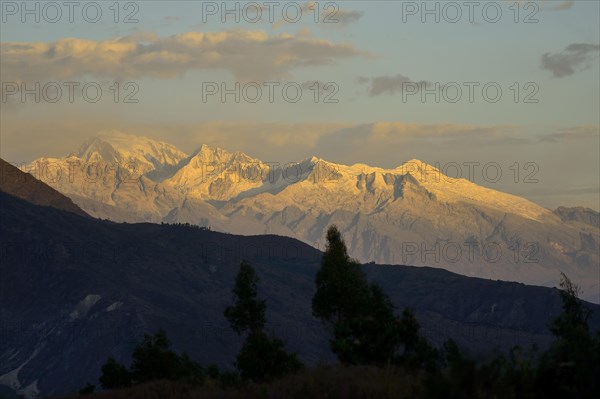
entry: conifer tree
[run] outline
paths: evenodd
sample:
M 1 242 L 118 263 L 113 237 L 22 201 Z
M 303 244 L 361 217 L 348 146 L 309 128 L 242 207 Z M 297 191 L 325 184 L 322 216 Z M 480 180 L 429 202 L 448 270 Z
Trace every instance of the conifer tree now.
M 232 292 L 233 304 L 225 309 L 224 314 L 234 331 L 239 335 L 246 334 L 245 340 L 240 352 L 237 357 L 235 364 L 242 378 L 256 382 L 268 381 L 299 370 L 304 367 L 299 360 L 296 353 L 289 353 L 285 351 L 285 343 L 276 337 L 267 335 L 264 331 L 266 306 L 264 301 L 257 298 L 258 285 L 259 279 L 251 265 L 247 261 L 242 261 Z

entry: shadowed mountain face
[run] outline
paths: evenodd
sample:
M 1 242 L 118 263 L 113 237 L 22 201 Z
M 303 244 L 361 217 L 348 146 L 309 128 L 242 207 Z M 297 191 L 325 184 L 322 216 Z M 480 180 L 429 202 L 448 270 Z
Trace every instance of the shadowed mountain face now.
M 48 206 L 67 211 L 84 216 L 88 215 L 80 208 L 74 204 L 72 200 L 49 186 L 36 179 L 31 175 L 23 172 L 16 167 L 0 158 L 0 191 L 7 193 L 38 205 Z
M 127 364 L 132 348 L 145 332 L 153 332 L 162 326 L 173 340 L 175 349 L 186 351 L 205 365 L 214 362 L 222 366 L 231 366 L 241 344 L 223 316 L 223 310 L 231 300 L 231 289 L 242 258 L 249 259 L 261 279 L 260 295 L 267 300 L 269 326 L 307 363 L 314 364 L 321 360 L 334 360 L 328 348 L 326 331 L 311 315 L 311 299 L 314 292 L 314 275 L 319 266 L 321 253 L 298 240 L 280 236 L 237 236 L 187 227 L 149 224 L 122 224 L 92 219 L 54 208 L 39 206 L 0 192 L 1 241 L 0 320 L 2 335 L 0 342 L 0 383 L 32 397 L 37 393 L 47 394 L 72 391 L 89 382 L 96 383 L 102 362 L 110 355 Z M 546 346 L 551 339 L 547 330 L 548 321 L 560 313 L 561 303 L 556 289 L 464 277 L 440 269 L 397 266 L 364 265 L 369 278 L 379 282 L 397 307 L 409 306 L 414 309 L 426 335 L 437 345 L 450 336 L 472 353 L 487 354 L 494 348 L 505 350 L 515 344 Z M 600 307 L 588 304 L 595 311 L 591 326 L 599 327 Z
M 600 229 L 600 213 L 588 208 L 578 207 L 559 207 L 553 212 L 557 215 L 565 222 L 580 222 Z

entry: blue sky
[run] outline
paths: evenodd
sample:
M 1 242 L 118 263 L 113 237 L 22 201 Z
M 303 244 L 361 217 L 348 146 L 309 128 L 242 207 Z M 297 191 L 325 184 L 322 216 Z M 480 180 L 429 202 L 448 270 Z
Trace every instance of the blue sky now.
M 221 21 L 220 15 L 208 15 L 203 23 L 203 10 L 222 7 L 223 2 L 119 2 L 118 23 L 114 22 L 113 2 L 99 2 L 103 17 L 96 23 L 87 22 L 76 8 L 73 23 L 69 22 L 66 13 L 54 23 L 28 14 L 24 24 L 20 17 L 21 2 L 2 2 L 1 55 L 0 64 L 4 95 L 8 84 L 61 82 L 97 82 L 103 89 L 102 100 L 91 104 L 77 95 L 72 104 L 63 97 L 55 103 L 33 101 L 30 95 L 23 103 L 19 92 L 2 97 L 0 156 L 13 162 L 27 162 L 39 156 L 61 156 L 78 147 L 84 139 L 103 130 L 113 129 L 157 138 L 177 145 L 189 153 L 204 143 L 244 151 L 263 160 L 288 162 L 314 155 L 339 163 L 365 163 L 392 168 L 413 157 L 429 163 L 498 162 L 506 177 L 493 183 L 476 175 L 475 182 L 527 197 L 546 206 L 579 205 L 599 209 L 600 130 L 599 1 L 558 1 L 516 2 L 476 2 L 472 23 L 462 2 L 427 2 L 426 8 L 440 7 L 440 23 L 431 14 L 420 20 L 424 2 L 380 1 L 316 2 L 321 18 L 332 12 L 338 23 L 314 23 L 314 11 L 304 2 L 289 2 L 288 10 L 304 9 L 300 22 L 291 23 L 281 19 L 284 2 L 275 4 L 275 23 L 263 21 L 256 23 Z M 263 97 L 257 103 L 234 102 L 231 94 L 223 103 L 218 94 L 202 99 L 208 83 L 234 88 L 234 84 L 261 86 Z M 122 86 L 128 82 L 135 84 L 137 103 L 111 102 L 114 81 Z M 526 184 L 509 168 L 517 162 L 520 166 L 535 162 L 537 182 Z M 301 88 L 302 99 L 295 103 L 286 101 L 280 88 L 288 83 Z M 325 92 L 314 102 L 314 82 L 337 89 L 330 97 L 337 103 L 323 103 Z M 481 90 L 485 84 L 493 93 L 498 87 L 503 91 L 497 102 L 487 101 Z M 273 102 L 266 101 L 265 81 L 277 84 Z M 446 20 L 455 16 L 453 6 L 458 5 L 463 15 L 454 24 Z M 496 23 L 487 22 L 498 6 L 503 13 Z M 123 23 L 123 18 L 131 12 L 138 23 Z M 475 84 L 471 103 L 465 83 Z M 408 93 L 412 88 L 430 90 L 423 99 L 422 92 Z M 452 101 L 458 86 L 463 94 L 456 102 Z M 253 16 L 249 3 L 238 3 Z M 537 23 L 524 23 L 527 16 L 538 19 Z

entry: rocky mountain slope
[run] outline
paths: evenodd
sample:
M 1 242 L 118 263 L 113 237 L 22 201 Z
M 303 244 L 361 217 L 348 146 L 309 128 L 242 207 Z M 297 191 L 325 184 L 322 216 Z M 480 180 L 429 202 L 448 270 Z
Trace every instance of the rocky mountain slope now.
M 296 238 L 313 246 L 322 247 L 325 228 L 335 222 L 347 238 L 351 255 L 363 262 L 396 263 L 443 268 L 463 275 L 551 286 L 557 283 L 561 270 L 583 287 L 585 299 L 600 303 L 599 269 L 600 261 L 600 228 L 592 223 L 567 223 L 562 216 L 525 199 L 477 185 L 465 179 L 455 179 L 418 160 L 408 161 L 391 170 L 362 164 L 340 165 L 314 157 L 287 165 L 276 165 L 253 158 L 245 154 L 202 145 L 199 150 L 188 156 L 174 147 L 148 139 L 114 133 L 91 139 L 76 153 L 61 159 L 41 158 L 27 167 L 38 177 L 69 197 L 90 215 L 117 221 L 184 222 L 211 227 L 216 230 L 240 234 L 278 234 Z M 62 178 L 47 171 L 62 171 Z
M 588 208 L 578 207 L 559 207 L 553 211 L 557 215 L 565 222 L 580 222 L 600 229 L 600 213 Z

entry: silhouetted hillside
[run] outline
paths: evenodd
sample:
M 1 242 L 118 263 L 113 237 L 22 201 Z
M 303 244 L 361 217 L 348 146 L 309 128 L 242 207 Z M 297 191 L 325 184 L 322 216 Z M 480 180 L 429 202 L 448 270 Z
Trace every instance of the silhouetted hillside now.
M 82 215 L 88 215 L 71 201 L 72 200 L 54 189 L 38 180 L 29 174 L 23 172 L 16 167 L 0 158 L 0 190 L 14 196 L 38 205 L 49 206 Z
M 28 393 L 39 391 L 46 394 L 76 391 L 87 382 L 96 383 L 102 363 L 110 356 L 127 363 L 132 348 L 145 332 L 165 328 L 176 350 L 184 350 L 203 364 L 216 363 L 221 366 L 230 366 L 241 345 L 240 339 L 232 332 L 223 315 L 241 259 L 250 259 L 261 279 L 261 296 L 268 301 L 267 329 L 272 329 L 309 365 L 334 359 L 329 351 L 325 329 L 311 316 L 311 298 L 314 293 L 314 275 L 319 265 L 321 252 L 294 239 L 278 236 L 238 236 L 182 226 L 146 224 L 121 224 L 93 219 L 57 209 L 39 206 L 0 192 L 1 241 L 0 320 L 2 331 L 0 342 L 0 383 Z M 426 335 L 436 344 L 452 336 L 460 345 L 474 353 L 485 354 L 497 348 L 503 350 L 515 344 L 527 345 L 534 343 L 544 346 L 551 338 L 547 330 L 547 322 L 560 313 L 561 302 L 555 289 L 470 278 L 433 268 L 369 265 L 364 267 L 369 277 L 380 282 L 397 307 L 413 307 Z M 598 327 L 599 306 L 589 304 L 595 311 L 591 326 Z

